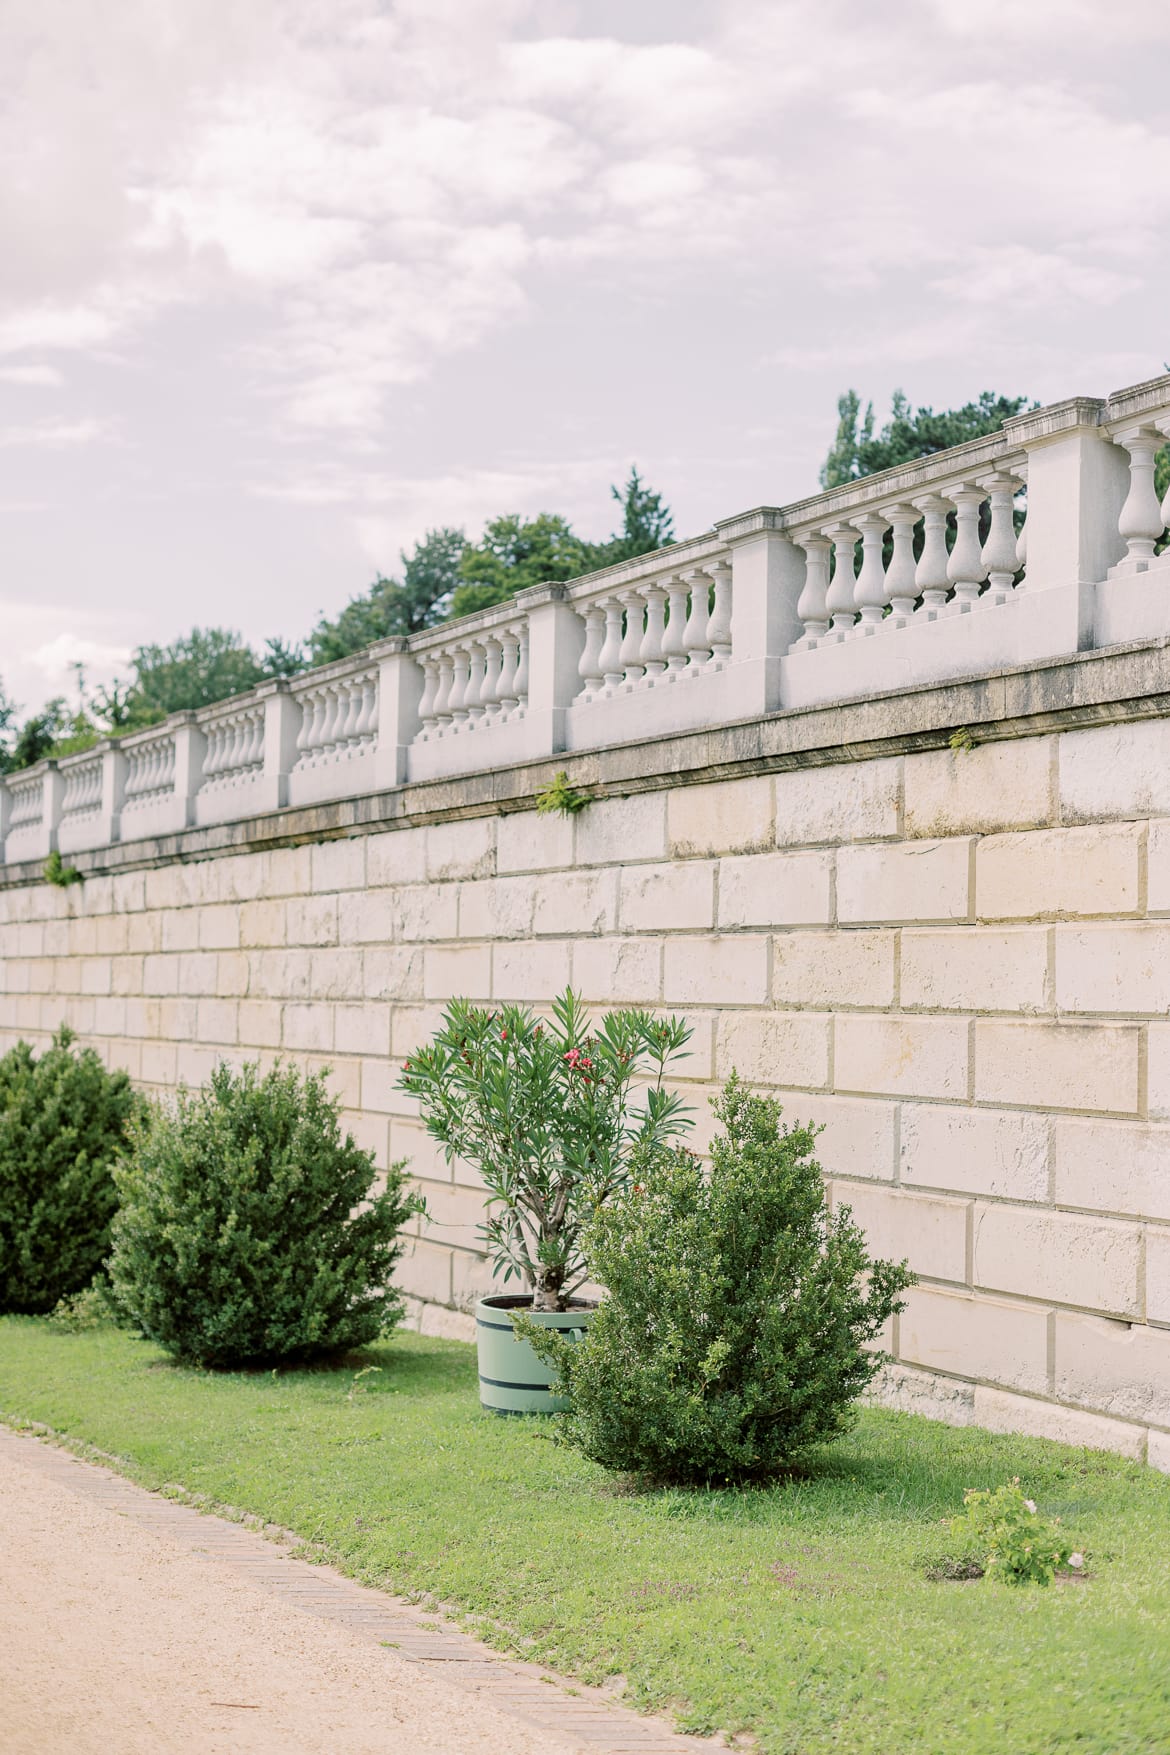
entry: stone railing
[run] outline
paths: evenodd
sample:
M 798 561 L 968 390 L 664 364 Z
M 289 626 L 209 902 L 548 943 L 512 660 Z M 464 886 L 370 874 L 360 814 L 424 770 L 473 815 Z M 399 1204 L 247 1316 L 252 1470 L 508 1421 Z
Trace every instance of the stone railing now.
M 1170 437 L 1170 375 L 1099 400 L 1079 398 L 1020 415 L 996 434 L 781 508 L 765 507 L 719 523 L 706 535 L 579 580 L 527 589 L 507 604 L 412 637 L 382 641 L 356 656 L 59 760 L 47 761 L 0 782 L 0 854 L 8 864 L 79 850 L 465 773 L 1043 661 L 1078 651 L 1170 634 L 1170 549 L 1160 553 L 1170 519 L 1170 492 L 1160 504 L 1154 485 L 1156 456 Z

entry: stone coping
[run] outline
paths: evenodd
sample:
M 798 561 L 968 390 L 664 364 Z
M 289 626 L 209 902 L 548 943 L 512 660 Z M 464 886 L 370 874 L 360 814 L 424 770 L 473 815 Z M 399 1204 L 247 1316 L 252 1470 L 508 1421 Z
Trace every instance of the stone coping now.
M 534 797 L 563 769 L 572 787 L 596 799 L 814 766 L 825 766 L 946 747 L 954 730 L 967 729 L 975 742 L 1002 741 L 1103 724 L 1170 716 L 1170 636 L 846 702 L 783 711 L 737 722 L 436 780 L 113 845 L 69 855 L 85 877 L 533 808 Z M 0 889 L 43 882 L 42 860 L 0 864 Z

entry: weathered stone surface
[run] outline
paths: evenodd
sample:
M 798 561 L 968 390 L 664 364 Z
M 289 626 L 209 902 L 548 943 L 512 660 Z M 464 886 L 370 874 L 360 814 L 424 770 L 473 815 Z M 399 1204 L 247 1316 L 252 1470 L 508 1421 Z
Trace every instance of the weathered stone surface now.
M 775 1003 L 786 1007 L 837 1008 L 882 1008 L 893 1004 L 895 984 L 896 938 L 892 931 L 854 929 L 823 931 L 787 931 L 773 937 L 772 993 Z
M 912 1271 L 923 1277 L 966 1285 L 968 1202 L 897 1190 L 877 1183 L 839 1180 L 832 1184 L 834 1208 L 850 1206 L 854 1220 L 865 1232 L 870 1253 L 877 1258 L 898 1261 L 907 1258 Z
M 1142 1427 L 1049 1402 L 981 1385 L 975 1385 L 973 1402 L 973 1423 L 995 1433 L 1031 1435 L 1076 1447 L 1106 1450 L 1137 1460 L 1144 1457 L 1146 1436 Z
M 1170 1128 L 1132 1122 L 1087 1120 L 1059 1117 L 1054 1124 L 1055 1195 L 1059 1206 L 1131 1214 L 1170 1221 Z
M 1109 1024 L 1094 1025 L 977 1019 L 975 1025 L 975 1094 L 977 1101 L 1070 1110 L 1095 1110 L 1133 1113 L 1137 1112 L 1140 1044 L 1137 1027 Z
M 970 890 L 970 844 L 964 837 L 941 841 L 910 841 L 893 845 L 842 847 L 837 856 L 837 918 L 843 923 L 956 921 L 968 919 Z
M 975 912 L 980 919 L 1034 919 L 1130 913 L 1137 908 L 1139 896 L 1139 833 L 1136 827 L 1107 824 L 986 837 L 976 847 Z
M 769 847 L 774 841 L 772 782 L 770 777 L 760 776 L 737 781 L 680 787 L 668 795 L 667 828 L 669 851 L 676 856 L 746 852 Z
M 832 919 L 832 855 L 818 851 L 796 853 L 774 853 L 720 859 L 718 869 L 718 899 L 717 924 L 723 929 L 744 926 L 826 924 Z
M 781 847 L 850 842 L 892 837 L 898 834 L 902 763 L 898 758 L 780 772 L 775 777 L 776 842 Z
M 649 932 L 710 929 L 714 919 L 714 862 L 695 861 L 676 864 L 637 865 L 621 873 L 620 912 L 621 929 L 626 932 Z
M 663 860 L 667 855 L 666 822 L 667 795 L 662 792 L 622 798 L 602 799 L 592 803 L 576 816 L 574 858 L 578 865 L 622 865 L 644 860 Z
M 1008 929 L 954 927 L 936 930 L 905 930 L 901 936 L 901 1002 L 904 1007 L 975 1012 L 1038 1012 L 1051 1009 L 1048 986 L 1049 936 L 1044 928 Z
M 905 1103 L 901 1108 L 900 1153 L 902 1184 L 1037 1202 L 1048 1199 L 1049 1118 L 1025 1112 L 963 1108 L 949 1105 Z
M 1055 938 L 1056 1003 L 1062 1010 L 1087 1013 L 1164 1015 L 1170 1008 L 1170 922 L 1136 923 L 1056 928 Z
M 968 1090 L 968 1056 L 969 1024 L 964 1020 L 855 1014 L 842 1014 L 836 1018 L 834 1075 L 837 1088 L 849 1092 L 943 1098 L 964 1098 Z
M 720 1020 L 716 1041 L 716 1077 L 725 1081 L 734 1070 L 747 1082 L 755 1085 L 823 1088 L 828 1082 L 830 1020 L 815 1013 L 729 1012 Z
M 903 1361 L 962 1377 L 981 1380 L 1011 1388 L 1043 1393 L 1048 1388 L 1047 1357 L 1048 1314 L 1042 1307 L 921 1285 L 907 1293 L 907 1309 L 899 1319 L 898 1357 Z
M 974 1213 L 973 1282 L 976 1286 L 1121 1315 L 1140 1315 L 1141 1231 L 1137 1225 L 1007 1204 L 980 1204 Z
M 1170 1328 L 1160 1328 L 1058 1310 L 1055 1320 L 1055 1393 L 1058 1399 L 1108 1414 L 1170 1427 Z
M 905 833 L 909 836 L 949 836 L 1042 826 L 1051 820 L 1053 807 L 1054 739 L 1038 737 L 983 744 L 969 750 L 939 750 L 914 754 L 905 761 Z

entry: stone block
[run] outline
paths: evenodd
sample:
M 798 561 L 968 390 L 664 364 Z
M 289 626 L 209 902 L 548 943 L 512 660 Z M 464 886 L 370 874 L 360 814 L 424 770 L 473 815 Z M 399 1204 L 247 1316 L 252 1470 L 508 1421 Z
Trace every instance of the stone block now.
M 87 957 L 82 961 L 80 973 L 80 987 L 83 994 L 94 996 L 107 995 L 111 992 L 112 974 L 112 964 L 110 958 L 98 957 Z
M 238 1002 L 230 1000 L 204 999 L 198 1002 L 196 1032 L 199 1042 L 235 1046 L 238 1040 Z
M 1147 1435 L 1147 1446 L 1146 1459 L 1150 1467 L 1165 1473 L 1170 1473 L 1170 1432 L 1158 1432 L 1151 1429 Z
M 906 1257 L 913 1272 L 927 1278 L 965 1284 L 967 1280 L 967 1230 L 968 1206 L 966 1202 L 901 1191 L 873 1182 L 834 1181 L 832 1187 L 833 1209 L 849 1206 L 855 1221 L 865 1233 L 870 1254 L 877 1259 L 900 1261 Z
M 282 1017 L 282 1046 L 296 1050 L 327 1052 L 333 1048 L 333 1007 L 319 1004 L 288 1003 L 284 1006 Z
M 218 957 L 212 951 L 183 954 L 179 960 L 179 991 L 188 995 L 214 995 L 217 989 Z
M 1150 1226 L 1146 1232 L 1146 1315 L 1148 1321 L 1170 1325 L 1170 1226 Z
M 1170 912 L 1170 818 L 1151 821 L 1147 828 L 1147 909 L 1150 914 Z
M 838 1090 L 860 1093 L 960 1099 L 968 1096 L 969 1026 L 965 1020 L 937 1018 L 893 1017 L 859 1014 L 840 1014 L 835 1023 L 834 1084 Z
M 722 928 L 745 926 L 827 924 L 832 918 L 833 855 L 825 850 L 793 853 L 775 853 L 726 858 L 719 860 L 717 924 Z
M 457 913 L 457 891 L 455 886 L 420 886 L 398 889 L 343 893 L 333 900 L 337 909 L 336 942 L 343 946 L 389 943 L 402 932 L 404 899 L 422 915 L 425 908 L 424 898 L 429 894 L 435 915 L 447 917 L 452 931 L 439 936 L 454 936 L 454 923 Z
M 895 1172 L 896 1104 L 781 1090 L 779 1094 L 783 1112 L 783 1124 L 789 1127 L 807 1125 L 822 1128 L 815 1142 L 815 1155 L 827 1175 L 892 1182 Z
M 534 878 L 532 882 L 535 901 L 533 928 L 537 935 L 560 934 L 578 936 L 612 932 L 616 926 L 618 883 L 618 870 L 589 872 L 568 872 Z
M 262 855 L 245 854 L 238 856 L 220 858 L 210 863 L 216 879 L 216 896 L 220 901 L 238 903 L 256 899 L 263 894 L 264 870 Z
M 311 893 L 319 896 L 346 890 L 363 889 L 366 883 L 366 862 L 367 840 L 365 835 L 328 841 L 311 847 Z
M 95 923 L 95 950 L 104 955 L 115 956 L 125 953 L 128 948 L 129 931 L 127 918 L 123 915 L 110 915 L 100 916 Z
M 390 829 L 372 834 L 366 838 L 366 883 L 372 889 L 422 882 L 426 877 L 426 844 L 427 830 L 423 827 Z
M 95 1002 L 94 1024 L 96 1033 L 105 1037 L 122 1037 L 126 1035 L 126 1017 L 127 1003 L 124 998 L 114 997 L 99 997 Z
M 481 1254 L 463 1250 L 452 1250 L 452 1301 L 457 1308 L 466 1311 L 471 1311 L 480 1298 L 501 1291 L 501 1284 L 493 1275 L 490 1263 Z M 513 1281 L 507 1289 L 512 1289 Z
M 250 1047 L 279 1047 L 281 1040 L 281 1003 L 276 1000 L 245 999 L 238 1003 L 238 1039 L 241 1044 Z
M 426 874 L 431 882 L 454 879 L 467 879 L 491 875 L 496 868 L 496 820 L 490 816 L 429 825 L 426 830 Z
M 940 1421 L 952 1426 L 962 1427 L 973 1424 L 974 1387 L 970 1384 L 939 1376 L 894 1362 L 886 1362 L 875 1378 L 869 1390 L 862 1398 L 863 1402 Z
M 574 858 L 577 865 L 611 864 L 618 866 L 646 860 L 664 860 L 667 852 L 666 827 L 667 796 L 665 791 L 595 801 L 576 816 Z
M 671 854 L 681 856 L 753 851 L 774 845 L 773 785 L 769 775 L 735 780 L 682 786 L 669 792 L 667 807 L 667 835 Z
M 443 1304 L 449 1303 L 451 1298 L 451 1258 L 449 1250 L 432 1246 L 420 1240 L 410 1245 L 396 1265 L 394 1273 L 394 1284 L 407 1293 L 415 1297 Z
M 177 1081 L 177 1048 L 173 1042 L 161 1041 L 144 1041 L 142 1045 L 141 1062 L 141 1077 L 144 1083 L 151 1086 L 173 1088 Z
M 1145 1432 L 1143 1428 L 1076 1409 L 977 1384 L 974 1391 L 974 1424 L 992 1432 L 1005 1435 L 1020 1434 L 1042 1438 L 1070 1446 L 1114 1452 L 1141 1461 L 1145 1448 Z
M 216 983 L 215 990 L 218 997 L 241 997 L 247 993 L 249 978 L 249 958 L 245 952 L 225 952 L 216 957 Z
M 1053 819 L 1054 743 L 1052 738 L 1012 738 L 961 751 L 943 750 L 916 753 L 906 758 L 904 776 L 904 831 L 907 836 L 950 836 L 975 833 L 981 834 L 1045 825 Z
M 491 963 L 492 951 L 490 946 L 460 946 L 428 948 L 425 953 L 424 970 L 424 997 L 430 1000 L 444 1000 L 457 997 L 481 1001 L 488 999 L 492 991 Z
M 263 881 L 261 893 L 269 897 L 290 896 L 302 896 L 312 892 L 311 858 L 313 849 L 307 846 L 273 849 L 265 852 L 261 857 L 263 862 Z M 246 932 L 243 941 L 248 942 Z
M 364 979 L 363 954 L 362 950 L 329 948 L 310 952 L 310 987 L 312 998 L 322 1002 L 334 1000 L 354 1000 L 364 998 Z
M 460 886 L 458 925 L 459 935 L 464 938 L 501 939 L 526 937 L 531 933 L 534 904 L 534 880 L 528 876 L 475 879 Z
M 662 977 L 662 946 L 658 941 L 647 939 L 600 938 L 578 940 L 572 947 L 572 984 L 585 1000 L 603 1005 L 652 1004 L 660 997 Z
M 1039 1108 L 1106 1111 L 1133 1114 L 1137 1112 L 1140 1036 L 1137 1026 L 1002 1021 L 981 1018 L 975 1022 L 975 1093 L 976 1101 Z
M 283 947 L 287 941 L 287 906 L 285 901 L 264 899 L 241 904 L 239 908 L 239 942 L 250 950 L 272 947 Z
M 794 769 L 774 775 L 776 842 L 781 847 L 862 841 L 893 837 L 898 834 L 902 768 L 902 758 L 882 759 Z
M 432 1166 L 440 1161 L 435 1155 L 438 1148 L 418 1123 L 418 1101 L 401 1089 L 399 1084 L 402 1068 L 400 1061 L 381 1058 L 366 1058 L 360 1063 L 360 1105 L 363 1110 L 386 1114 L 409 1120 L 412 1129 L 409 1139 L 391 1141 L 392 1157 L 409 1157 L 413 1174 L 422 1174 L 420 1164 Z M 430 1037 L 425 1035 L 410 1043 L 412 1050 Z M 419 1148 L 425 1144 L 425 1148 L 420 1159 Z
M 183 1042 L 178 1045 L 176 1060 L 176 1082 L 182 1083 L 193 1089 L 206 1083 L 218 1065 L 231 1056 L 227 1050 L 208 1047 L 192 1042 Z
M 1116 1014 L 1165 1014 L 1170 1008 L 1170 922 L 1134 923 L 1055 929 L 1056 1001 L 1062 1010 Z
M 549 940 L 538 942 L 521 942 L 496 945 L 493 952 L 492 997 L 499 1000 L 534 1004 L 552 999 L 569 984 L 570 943 Z
M 384 1172 L 388 1162 L 388 1125 L 386 1117 L 366 1114 L 359 1110 L 346 1109 L 341 1112 L 340 1123 L 343 1135 L 349 1135 L 360 1149 L 373 1152 L 375 1168 Z M 380 1177 L 378 1187 L 383 1182 Z
M 363 995 L 366 1000 L 386 999 L 397 1001 L 422 1000 L 423 994 L 424 950 L 413 946 L 374 947 L 363 950 Z
M 1080 1306 L 1110 1314 L 1134 1316 L 1140 1313 L 1141 1230 L 1137 1225 L 1003 1203 L 977 1206 L 974 1219 L 973 1284 L 999 1292 L 1023 1294 L 1057 1303 Z
M 194 908 L 166 909 L 162 919 L 162 947 L 165 952 L 179 952 L 197 949 L 199 944 L 200 911 Z
M 455 938 L 457 934 L 457 923 L 459 888 L 454 884 L 430 883 L 422 885 L 409 886 L 387 893 L 393 903 L 388 913 L 394 924 L 395 935 L 400 942 L 409 943 Z
M 132 953 L 150 953 L 160 951 L 162 943 L 162 915 L 156 912 L 148 914 L 129 916 L 127 922 L 127 950 Z
M 479 1228 L 484 1223 L 485 1211 L 483 1191 L 465 1188 L 450 1182 L 426 1182 L 424 1186 L 427 1200 L 428 1216 L 425 1233 L 429 1243 L 478 1252 L 482 1247 L 479 1236 Z
M 557 814 L 540 815 L 533 810 L 504 814 L 498 821 L 496 870 L 500 873 L 530 872 L 569 868 L 573 862 L 574 817 Z
M 307 950 L 291 951 L 265 951 L 254 953 L 250 959 L 248 994 L 252 997 L 266 998 L 308 1000 L 311 990 L 311 958 Z
M 986 837 L 976 845 L 975 910 L 979 919 L 1033 919 L 1133 913 L 1139 906 L 1139 829 L 1135 826 L 1109 824 L 1080 828 L 1059 828 Z
M 284 905 L 286 912 L 286 943 L 290 945 L 316 947 L 332 946 L 338 944 L 338 900 L 335 894 L 323 894 L 299 898 L 290 898 Z M 346 847 L 350 843 L 339 843 Z
M 432 1039 L 441 1026 L 445 1008 L 439 1004 L 425 1005 L 397 1005 L 393 1007 L 391 1017 L 391 1051 L 396 1060 L 402 1061 Z
M 927 922 L 968 919 L 970 840 L 958 838 L 940 841 L 919 840 L 892 845 L 842 847 L 837 856 L 837 916 L 841 923 L 884 922 Z
M 1170 1329 L 1058 1310 L 1055 1317 L 1055 1394 L 1058 1399 L 1123 1418 L 1146 1420 L 1161 1426 L 1170 1426 Z
M 766 1002 L 768 983 L 768 940 L 764 937 L 741 935 L 697 937 L 671 937 L 664 942 L 663 998 L 668 1005 L 761 1005 Z
M 772 998 L 777 1005 L 823 1009 L 842 1007 L 877 1008 L 892 1005 L 894 999 L 896 934 L 888 931 L 857 929 L 826 931 L 793 931 L 777 934 L 773 939 Z
M 829 1077 L 830 1018 L 810 1012 L 743 1011 L 725 1013 L 717 1024 L 715 1067 L 717 1079 L 724 1082 L 734 1070 L 750 1085 L 826 1088 Z
M 1020 1111 L 983 1110 L 941 1105 L 903 1104 L 900 1133 L 901 1183 L 1039 1203 L 1048 1199 L 1049 1118 Z
M 1048 1387 L 1047 1345 L 1048 1313 L 1043 1307 L 933 1287 L 915 1287 L 907 1295 L 907 1308 L 899 1319 L 898 1360 L 957 1376 L 981 1380 L 1011 1388 L 1044 1393 Z
M 939 930 L 905 930 L 901 936 L 900 1003 L 905 1007 L 939 1010 L 1040 1012 L 1049 1009 L 1048 976 L 1048 929 L 1036 928 L 953 927 Z
M 1140 1123 L 1058 1118 L 1054 1126 L 1055 1193 L 1060 1206 L 1129 1214 L 1170 1221 L 1170 1128 Z
M 714 918 L 714 862 L 689 861 L 668 864 L 635 866 L 621 872 L 620 915 L 622 929 L 627 932 L 655 932 L 711 928 Z
M 360 1001 L 336 1005 L 334 1009 L 334 1035 L 336 1052 L 345 1054 L 389 1056 L 391 1039 L 391 1007 L 384 1002 Z
M 1061 734 L 1058 740 L 1059 801 L 1062 820 L 1069 822 L 1170 815 L 1170 719 L 1162 718 L 1099 726 Z

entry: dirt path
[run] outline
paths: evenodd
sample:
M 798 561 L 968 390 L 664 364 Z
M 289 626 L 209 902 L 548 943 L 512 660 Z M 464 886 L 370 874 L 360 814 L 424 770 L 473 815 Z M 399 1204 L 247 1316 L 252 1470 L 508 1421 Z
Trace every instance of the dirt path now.
M 471 1640 L 428 1621 L 420 1611 L 306 1562 L 241 1527 L 156 1497 L 47 1445 L 0 1429 L 0 1751 L 7 1755 L 351 1755 L 605 1755 L 710 1749 L 588 1695 L 571 1696 L 531 1666 L 505 1663 Z

